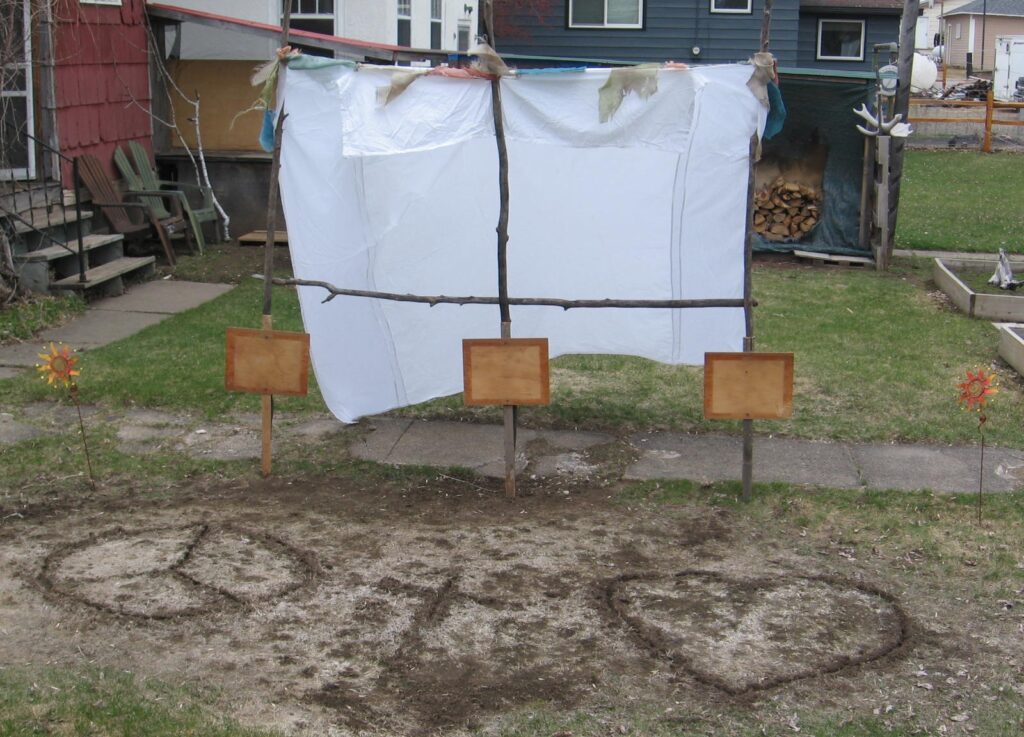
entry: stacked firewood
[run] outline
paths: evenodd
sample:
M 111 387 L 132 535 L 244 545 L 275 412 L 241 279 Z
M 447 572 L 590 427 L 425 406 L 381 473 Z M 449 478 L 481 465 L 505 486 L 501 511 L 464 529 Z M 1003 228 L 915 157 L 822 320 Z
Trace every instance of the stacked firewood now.
M 820 219 L 821 195 L 819 191 L 807 186 L 785 181 L 781 176 L 768 185 L 755 193 L 754 230 L 768 240 L 779 241 L 801 240 Z

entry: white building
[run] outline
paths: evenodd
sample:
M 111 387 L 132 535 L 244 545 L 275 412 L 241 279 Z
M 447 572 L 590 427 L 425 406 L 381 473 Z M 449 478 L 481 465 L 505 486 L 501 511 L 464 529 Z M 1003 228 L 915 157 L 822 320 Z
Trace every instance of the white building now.
M 363 42 L 427 49 L 456 51 L 468 49 L 475 34 L 478 13 L 477 0 L 292 0 L 291 27 Z M 272 41 L 254 36 L 243 29 L 186 23 L 177 28 L 167 42 L 181 59 L 199 59 L 266 60 L 272 55 L 275 45 Z M 164 0 L 158 4 L 222 16 L 254 24 L 280 25 L 284 0 Z
M 915 46 L 918 50 L 930 50 L 937 46 L 936 40 L 938 37 L 941 43 L 946 43 L 941 37 L 943 30 L 943 18 L 972 0 L 921 0 L 921 14 L 918 19 Z

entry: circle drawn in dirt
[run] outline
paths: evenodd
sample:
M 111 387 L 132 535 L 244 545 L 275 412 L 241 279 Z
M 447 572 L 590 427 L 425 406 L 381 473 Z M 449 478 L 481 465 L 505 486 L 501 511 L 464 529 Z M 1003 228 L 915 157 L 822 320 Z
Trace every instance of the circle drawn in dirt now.
M 840 670 L 845 667 L 879 659 L 901 647 L 907 636 L 908 620 L 893 598 L 881 591 L 829 577 L 781 576 L 776 578 L 738 579 L 707 571 L 688 571 L 665 577 L 624 576 L 612 582 L 606 591 L 608 604 L 649 648 L 701 682 L 735 695 Z
M 100 609 L 130 616 L 158 619 L 194 615 L 233 605 L 249 605 L 288 594 L 312 580 L 316 568 L 305 556 L 282 541 L 232 527 L 199 525 L 128 531 L 118 529 L 99 537 L 92 537 L 57 550 L 45 560 L 42 576 L 43 583 L 53 591 Z

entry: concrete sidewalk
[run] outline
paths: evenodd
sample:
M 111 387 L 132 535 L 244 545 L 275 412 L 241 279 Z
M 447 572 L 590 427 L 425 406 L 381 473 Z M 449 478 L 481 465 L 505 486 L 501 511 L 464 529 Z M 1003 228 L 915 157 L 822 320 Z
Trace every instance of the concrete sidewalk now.
M 91 303 L 84 314 L 59 327 L 46 330 L 31 341 L 0 347 L 0 379 L 11 378 L 36 364 L 43 346 L 51 342 L 63 342 L 83 351 L 97 348 L 130 336 L 173 315 L 198 306 L 232 289 L 232 285 L 165 280 L 147 282 L 133 286 L 125 294 Z
M 754 448 L 754 481 L 853 489 L 908 490 L 926 489 L 952 493 L 977 491 L 979 479 L 979 449 L 975 447 L 834 443 L 757 436 Z M 594 432 L 521 430 L 517 471 L 536 478 L 585 477 L 601 474 L 603 461 L 611 447 L 627 451 L 634 459 L 620 475 L 627 481 L 685 479 L 703 483 L 741 479 L 742 440 L 738 437 L 719 435 L 693 435 L 669 432 L 636 434 L 625 438 Z M 372 431 L 349 446 L 356 458 L 392 465 L 462 466 L 491 477 L 503 477 L 503 434 L 501 426 L 377 417 L 365 421 Z M 1024 451 L 986 447 L 984 490 L 1009 492 L 1024 485 Z

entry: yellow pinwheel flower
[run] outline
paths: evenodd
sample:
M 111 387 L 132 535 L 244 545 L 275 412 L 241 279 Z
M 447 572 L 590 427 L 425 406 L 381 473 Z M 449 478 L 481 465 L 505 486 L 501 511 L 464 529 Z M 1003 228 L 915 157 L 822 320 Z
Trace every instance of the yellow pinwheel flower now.
M 74 368 L 79 358 L 73 356 L 74 349 L 62 343 L 58 345 L 51 342 L 49 351 L 38 354 L 42 362 L 36 365 L 37 370 L 41 373 L 41 378 L 51 386 L 59 384 L 69 388 L 74 381 L 74 377 L 80 376 L 80 372 Z
M 958 384 L 960 390 L 959 399 L 960 404 L 967 410 L 975 410 L 983 412 L 988 397 L 998 392 L 996 385 L 996 377 L 992 372 L 986 373 L 983 368 L 979 368 L 974 372 L 967 370 L 966 379 Z

